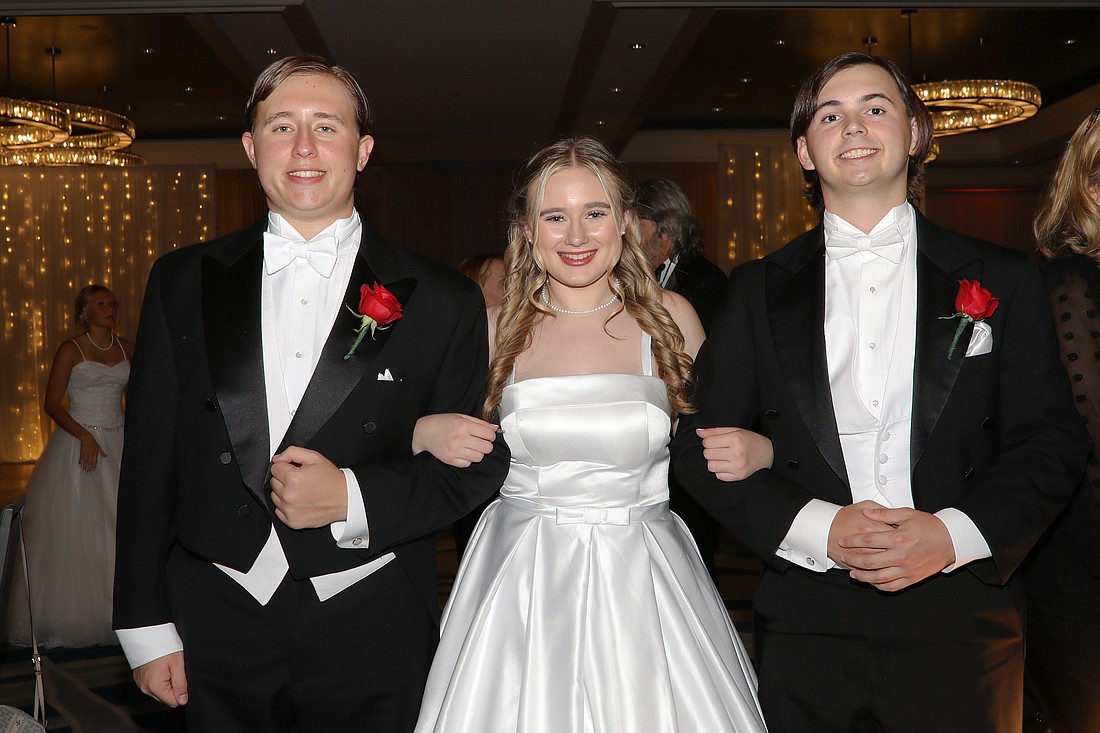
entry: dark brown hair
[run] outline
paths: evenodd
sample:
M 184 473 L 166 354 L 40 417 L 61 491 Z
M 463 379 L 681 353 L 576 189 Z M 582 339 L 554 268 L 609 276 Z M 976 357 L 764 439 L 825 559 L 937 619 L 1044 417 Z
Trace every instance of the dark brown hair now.
M 796 95 L 790 122 L 789 134 L 791 143 L 797 153 L 798 140 L 804 137 L 817 111 L 821 90 L 837 73 L 857 66 L 872 65 L 884 70 L 892 77 L 903 100 L 907 116 L 916 122 L 916 150 L 909 157 L 907 183 L 907 199 L 918 200 L 924 173 L 924 163 L 930 152 L 932 144 L 932 119 L 926 107 L 912 87 L 905 73 L 893 61 L 859 52 L 847 52 L 834 57 L 819 67 L 803 81 Z M 803 169 L 806 186 L 803 196 L 818 210 L 825 208 L 819 178 L 816 171 Z

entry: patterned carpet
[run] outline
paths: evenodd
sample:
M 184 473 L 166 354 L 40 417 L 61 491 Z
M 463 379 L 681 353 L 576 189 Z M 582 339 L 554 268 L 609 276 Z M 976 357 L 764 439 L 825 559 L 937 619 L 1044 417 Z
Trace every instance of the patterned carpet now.
M 107 733 L 141 731 L 153 733 L 177 733 L 185 730 L 181 711 L 168 709 L 137 691 L 119 646 L 49 651 L 44 652 L 44 677 L 51 733 Z M 727 534 L 723 533 L 717 555 L 719 589 L 737 629 L 751 654 L 751 602 L 761 564 Z M 33 697 L 33 678 L 29 649 L 8 647 L 0 657 L 0 703 L 30 709 Z M 437 563 L 440 579 L 440 605 L 445 603 L 457 568 L 453 534 L 448 530 L 440 532 L 437 542 Z

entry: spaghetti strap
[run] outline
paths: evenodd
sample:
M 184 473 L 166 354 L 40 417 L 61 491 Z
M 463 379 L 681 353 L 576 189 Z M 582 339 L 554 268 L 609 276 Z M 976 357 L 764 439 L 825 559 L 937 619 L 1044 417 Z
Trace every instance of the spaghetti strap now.
M 122 340 L 117 338 L 115 340 L 119 348 L 123 355 L 125 361 L 129 361 L 129 358 L 122 343 Z
M 82 361 L 87 361 L 87 359 L 78 343 L 75 338 L 69 340 L 77 347 L 80 354 L 82 358 Z
M 642 372 L 643 376 L 653 376 L 653 371 L 652 342 L 650 334 L 642 330 L 641 349 Z

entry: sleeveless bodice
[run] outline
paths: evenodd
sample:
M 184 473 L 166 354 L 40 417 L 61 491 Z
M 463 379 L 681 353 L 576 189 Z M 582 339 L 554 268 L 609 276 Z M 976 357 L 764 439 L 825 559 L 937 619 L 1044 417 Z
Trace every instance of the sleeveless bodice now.
M 506 386 L 501 403 L 501 426 L 511 452 L 511 469 L 501 492 L 502 496 L 526 500 L 549 506 L 596 506 L 617 507 L 647 505 L 667 500 L 668 444 L 671 422 L 665 383 L 657 377 L 626 374 L 590 374 L 533 378 Z
M 130 371 L 130 361 L 125 360 L 113 366 L 85 360 L 74 366 L 69 379 L 68 390 L 70 401 L 69 412 L 73 418 L 83 425 L 107 429 L 121 426 L 124 420 L 121 396 L 126 386 Z

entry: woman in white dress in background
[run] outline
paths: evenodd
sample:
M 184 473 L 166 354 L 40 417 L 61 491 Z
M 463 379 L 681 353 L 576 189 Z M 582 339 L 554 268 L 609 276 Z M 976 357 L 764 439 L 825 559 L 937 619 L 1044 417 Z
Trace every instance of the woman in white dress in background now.
M 511 468 L 498 500 L 487 508 L 475 530 L 445 611 L 441 642 L 432 667 L 416 731 L 499 733 L 641 732 L 754 733 L 765 729 L 757 702 L 755 674 L 721 600 L 682 521 L 668 510 L 668 442 L 675 414 L 692 409 L 687 397 L 693 358 L 703 338 L 703 329 L 687 300 L 658 286 L 643 254 L 631 190 L 620 164 L 600 142 L 584 138 L 554 143 L 528 161 L 512 203 L 504 302 L 490 311 L 491 359 L 485 414 L 498 421 L 511 450 Z M 459 466 L 486 451 L 493 424 L 457 416 L 423 419 L 413 444 Z M 770 442 L 744 430 L 716 460 L 716 468 L 737 475 L 771 464 Z
M 113 333 L 119 304 L 110 290 L 101 284 L 83 287 L 76 299 L 75 321 L 81 332 L 58 347 L 48 379 L 43 409 L 57 424 L 27 483 L 22 525 L 28 561 L 35 632 L 40 646 L 69 648 L 117 643 L 111 624 L 116 505 L 123 440 L 122 395 L 128 381 L 133 345 Z M 9 640 L 17 644 L 30 644 L 22 566 L 17 562 L 8 615 Z

